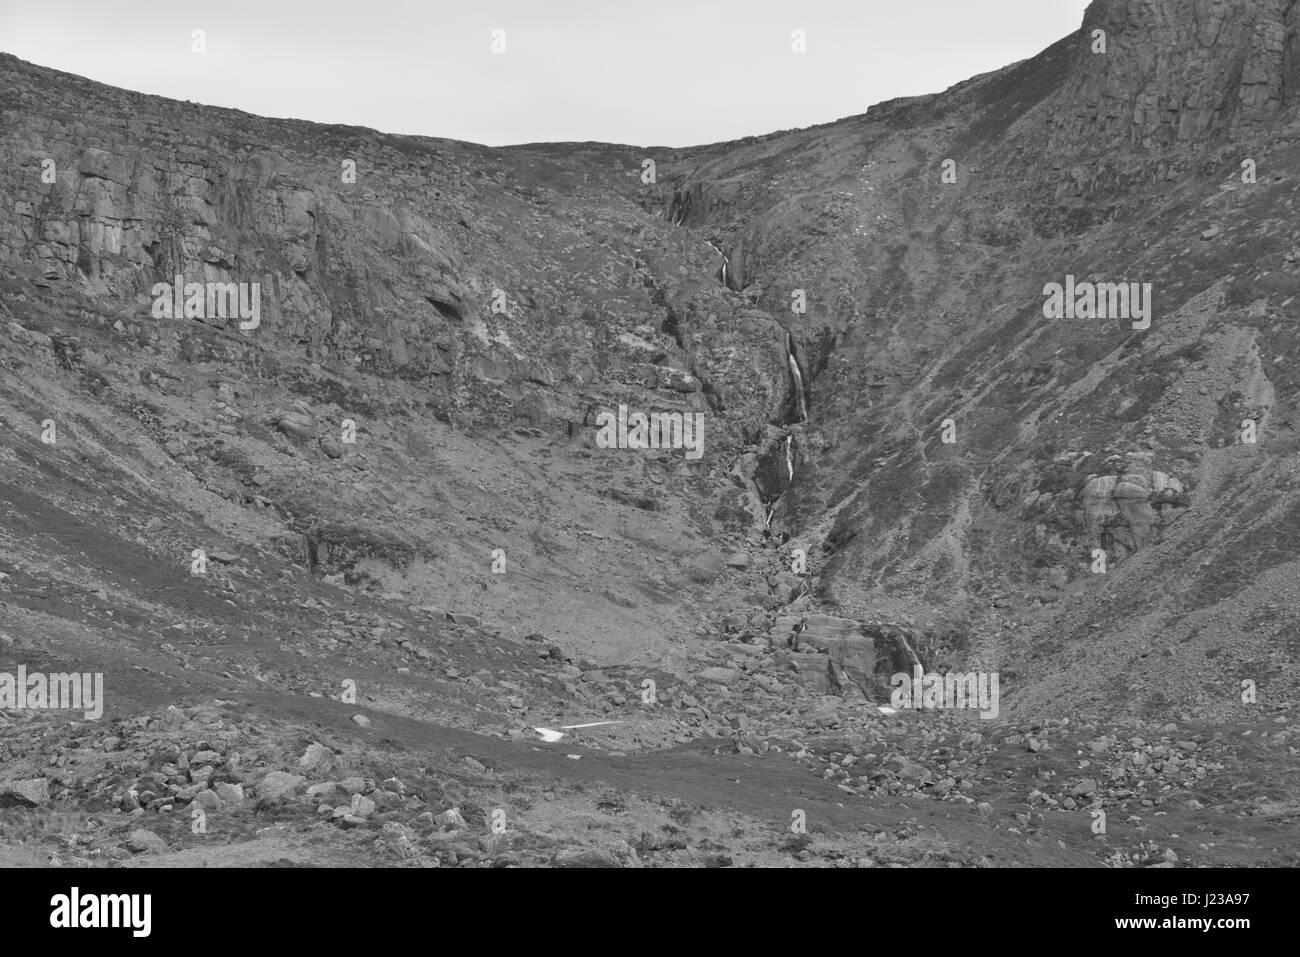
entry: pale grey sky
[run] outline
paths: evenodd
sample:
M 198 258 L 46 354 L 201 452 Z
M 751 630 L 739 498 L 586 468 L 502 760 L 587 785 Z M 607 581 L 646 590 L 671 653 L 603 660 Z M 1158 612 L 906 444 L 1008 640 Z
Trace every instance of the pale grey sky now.
M 527 0 L 61 0 L 0 0 L 0 49 L 26 60 L 124 88 L 272 116 L 368 126 L 387 132 L 440 136 L 494 145 L 542 141 L 592 140 L 640 145 L 686 146 L 838 120 L 889 98 L 936 92 L 973 75 L 1034 55 L 1079 27 L 1088 0 Z M 806 33 L 806 54 L 792 53 L 792 30 Z M 192 53 L 192 33 L 205 30 L 206 54 Z M 494 30 L 504 31 L 505 53 L 492 53 Z

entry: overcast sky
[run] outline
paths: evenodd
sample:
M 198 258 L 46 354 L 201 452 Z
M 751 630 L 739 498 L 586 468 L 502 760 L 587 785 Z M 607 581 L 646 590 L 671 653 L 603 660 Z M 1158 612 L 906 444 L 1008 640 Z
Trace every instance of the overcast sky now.
M 858 113 L 880 100 L 932 92 L 1039 52 L 1079 27 L 1088 0 L 555 0 L 39 0 L 0 0 L 0 49 L 26 60 L 124 88 L 268 115 L 365 126 L 388 132 L 440 136 L 494 145 L 544 141 L 592 140 L 637 145 L 687 146 L 821 123 Z M 206 54 L 192 53 L 194 30 L 205 31 Z M 805 31 L 806 54 L 792 53 L 794 30 Z M 493 31 L 504 31 L 505 53 L 493 53 Z

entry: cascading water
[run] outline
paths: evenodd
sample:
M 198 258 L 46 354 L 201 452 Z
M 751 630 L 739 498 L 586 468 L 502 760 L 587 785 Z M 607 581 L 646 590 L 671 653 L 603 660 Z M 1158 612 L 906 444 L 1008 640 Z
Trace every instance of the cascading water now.
M 721 275 L 721 279 L 724 285 L 728 285 L 728 273 L 730 265 L 729 258 L 715 245 L 710 241 L 706 240 L 706 242 L 723 260 Z
M 798 421 L 802 422 L 807 421 L 807 412 L 804 387 L 801 373 L 795 353 L 792 334 L 787 331 L 787 361 L 795 392 Z
M 760 454 L 754 480 L 762 504 L 764 528 L 771 528 L 777 504 L 794 481 L 797 453 L 795 427 L 809 419 L 803 378 L 792 334 L 786 333 L 787 366 L 794 397 L 792 416 L 787 402 L 784 425 L 790 430 L 782 437 L 769 442 L 766 451 Z

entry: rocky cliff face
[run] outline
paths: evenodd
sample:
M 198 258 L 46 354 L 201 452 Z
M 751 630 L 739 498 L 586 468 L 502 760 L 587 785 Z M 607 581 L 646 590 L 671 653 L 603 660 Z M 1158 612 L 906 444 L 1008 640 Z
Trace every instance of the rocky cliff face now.
M 131 94 L 0 56 L 0 325 L 5 373 L 0 399 L 9 508 L 49 507 L 54 539 L 24 525 L 4 543 L 17 566 L 71 568 L 86 551 L 64 522 L 105 523 L 142 562 L 183 568 L 195 547 L 258 557 L 260 575 L 327 584 L 406 608 L 450 609 L 605 661 L 669 655 L 685 636 L 742 641 L 779 672 L 811 674 L 809 687 L 878 696 L 881 664 L 963 662 L 1002 670 L 1007 706 L 1038 714 L 1065 708 L 1232 710 L 1242 678 L 1294 688 L 1300 572 L 1289 547 L 1300 525 L 1294 397 L 1300 378 L 1297 239 L 1296 4 L 1282 0 L 1097 0 L 1078 32 L 1031 59 L 932 96 L 888 103 L 831 125 L 684 151 L 565 144 L 505 149 L 276 120 Z M 596 417 L 618 407 L 706 416 L 705 451 L 600 449 Z M 153 289 L 182 275 L 185 282 L 260 283 L 261 325 L 249 331 L 222 317 L 157 318 Z M 1150 327 L 1137 330 L 1130 316 L 1046 318 L 1044 286 L 1082 281 L 1152 284 Z M 817 625 L 802 643 L 790 631 L 804 618 Z M 60 439 L 42 443 L 41 423 L 53 420 Z
M 1148 707 L 1167 701 L 1230 708 L 1244 672 L 1264 667 L 1282 687 L 1294 686 L 1295 568 L 1271 537 L 1275 519 L 1292 513 L 1293 406 L 1295 231 L 1274 213 L 1295 203 L 1294 6 L 1290 3 L 1093 3 L 1080 30 L 1037 57 L 930 97 L 887 104 L 836 125 L 703 151 L 674 176 L 669 205 L 722 248 L 744 245 L 746 298 L 783 319 L 807 372 L 809 421 L 786 420 L 798 467 L 777 505 L 773 527 L 822 547 L 817 598 L 861 620 L 910 628 L 942 657 L 952 650 L 1018 672 L 1023 702 L 1050 709 L 1085 684 L 1084 698 L 1107 709 Z M 1044 318 L 1045 286 L 1068 281 L 1152 283 L 1152 324 L 1103 312 L 1071 319 Z M 807 314 L 791 313 L 791 296 L 810 291 Z M 1234 511 L 1249 499 L 1260 524 Z
M 1157 0 L 1092 3 L 1084 18 L 1081 40 L 1073 50 L 1070 79 L 1061 88 L 1058 104 L 1062 111 L 1053 142 L 1103 150 L 1124 139 L 1143 148 L 1229 139 L 1257 134 L 1293 115 L 1300 64 L 1296 59 L 1300 11 L 1292 0 L 1225 0 L 1221 2 L 1170 3 Z

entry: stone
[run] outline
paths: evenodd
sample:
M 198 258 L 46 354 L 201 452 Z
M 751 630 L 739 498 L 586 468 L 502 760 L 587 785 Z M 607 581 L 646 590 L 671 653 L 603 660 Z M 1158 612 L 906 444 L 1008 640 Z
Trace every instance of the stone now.
M 303 776 L 281 771 L 274 771 L 267 774 L 257 786 L 257 791 L 259 798 L 272 800 L 290 796 L 307 780 Z
M 192 798 L 191 803 L 208 810 L 218 809 L 223 803 L 219 795 L 213 790 L 204 789 L 197 792 Z
M 160 854 L 166 852 L 168 848 L 164 840 L 155 833 L 146 829 L 137 829 L 131 831 L 126 842 L 126 846 L 130 851 L 140 854 Z
M 720 667 L 710 667 L 703 670 L 700 674 L 700 679 L 707 682 L 729 686 L 735 683 L 740 678 L 740 673 L 737 669 Z
M 334 760 L 333 752 L 326 746 L 318 742 L 312 742 L 307 748 L 299 760 L 300 767 L 315 772 L 327 771 L 332 767 Z
M 463 829 L 468 827 L 467 823 L 458 808 L 451 808 L 436 815 L 433 819 L 435 824 L 444 830 L 455 829 Z
M 48 803 L 50 797 L 49 792 L 49 782 L 42 778 L 37 778 L 4 783 L 0 788 L 0 806 L 19 806 L 36 807 Z
M 291 412 L 280 417 L 276 423 L 276 428 L 281 432 L 296 440 L 306 440 L 313 437 L 315 430 L 314 423 L 310 416 L 297 412 Z
M 699 390 L 700 384 L 698 379 L 684 371 L 672 369 L 659 369 L 660 382 L 671 390 L 686 393 L 691 393 Z
M 623 841 L 583 846 L 570 846 L 562 848 L 552 857 L 551 866 L 576 869 L 640 867 L 640 861 L 636 851 Z
M 1189 504 L 1180 480 L 1163 472 L 1151 469 L 1138 461 L 1122 475 L 1093 476 L 1083 488 L 1083 504 L 1086 535 L 1094 547 L 1101 547 L 1105 541 L 1119 552 L 1119 556 L 1136 551 L 1149 541 Z
M 828 655 L 862 692 L 870 687 L 873 680 L 876 659 L 874 640 L 866 635 L 859 621 L 829 615 L 815 614 L 802 617 L 803 629 L 794 635 L 797 649 L 804 652 L 817 652 Z
M 415 843 L 418 837 L 411 829 L 395 821 L 389 821 L 384 824 L 381 830 L 381 836 L 401 857 L 406 858 L 414 857 L 417 853 Z
M 721 556 L 714 554 L 706 554 L 697 558 L 686 567 L 686 575 L 693 582 L 700 584 L 709 584 L 723 574 L 726 569 L 726 562 Z
M 245 792 L 242 784 L 227 782 L 220 782 L 213 786 L 214 791 L 224 804 L 237 804 L 242 802 L 245 798 Z
M 783 571 L 776 575 L 774 584 L 776 595 L 784 603 L 795 600 L 803 591 L 805 584 L 804 578 L 790 571 Z
M 828 671 L 829 657 L 820 653 L 797 652 L 789 655 L 790 664 L 794 669 L 800 682 L 807 690 L 820 695 L 830 693 Z
M 778 616 L 768 631 L 768 641 L 772 646 L 784 648 L 793 646 L 795 639 L 794 630 L 802 620 L 800 616 L 783 615 L 785 616 Z
M 563 868 L 617 868 L 621 865 L 614 856 L 596 849 L 576 846 L 563 848 L 554 855 L 551 862 L 552 866 Z

